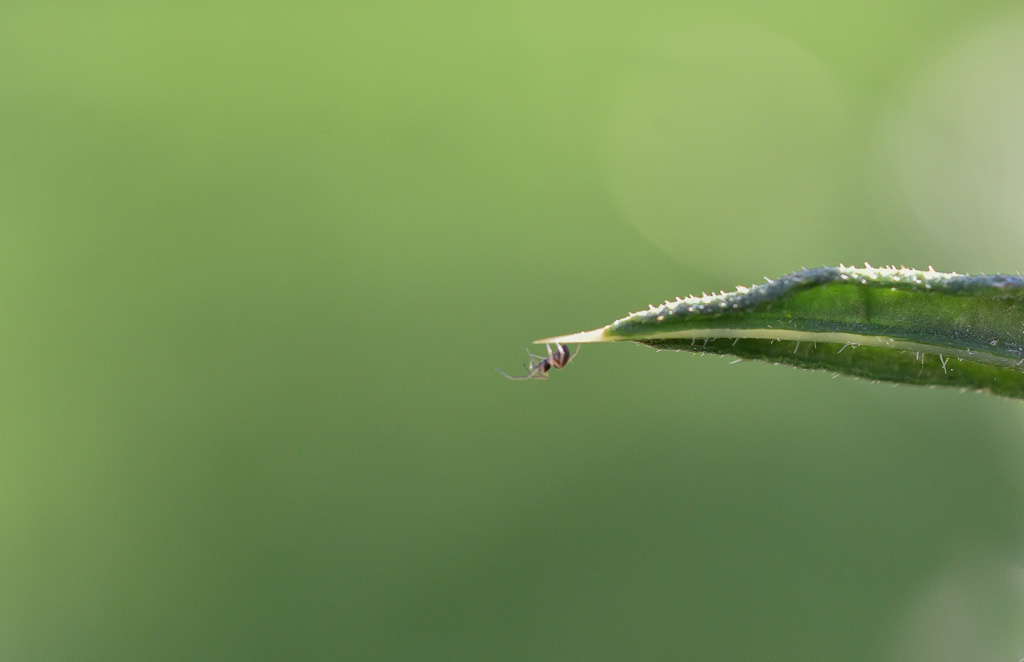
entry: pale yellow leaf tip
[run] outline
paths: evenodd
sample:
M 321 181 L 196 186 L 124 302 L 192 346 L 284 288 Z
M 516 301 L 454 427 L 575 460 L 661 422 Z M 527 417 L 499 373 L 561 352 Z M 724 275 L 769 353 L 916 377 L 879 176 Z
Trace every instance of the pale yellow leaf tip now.
M 610 327 L 606 326 L 598 329 L 542 339 L 533 341 L 536 344 L 547 344 L 552 343 L 571 344 L 601 342 L 610 342 L 616 340 L 616 338 L 603 335 L 604 331 Z

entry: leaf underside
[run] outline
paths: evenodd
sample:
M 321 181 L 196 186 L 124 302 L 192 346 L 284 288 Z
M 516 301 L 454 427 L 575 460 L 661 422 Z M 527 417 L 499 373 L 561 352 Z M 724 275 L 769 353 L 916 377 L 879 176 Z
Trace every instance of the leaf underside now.
M 654 348 L 721 354 L 898 383 L 960 387 L 1024 400 L 1024 277 L 1017 275 L 974 276 L 899 268 L 841 267 L 804 270 L 751 288 L 738 287 L 736 291 L 678 299 L 630 315 L 600 329 L 536 341 L 561 343 L 634 341 Z

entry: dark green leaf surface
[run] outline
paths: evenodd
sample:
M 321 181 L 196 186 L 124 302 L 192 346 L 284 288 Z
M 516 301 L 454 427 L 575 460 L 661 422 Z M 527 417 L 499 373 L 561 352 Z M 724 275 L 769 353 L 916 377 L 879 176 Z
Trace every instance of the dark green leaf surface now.
M 898 383 L 951 386 L 981 390 L 1010 397 L 1024 398 L 1024 278 L 1018 275 L 965 275 L 899 268 L 839 267 L 804 270 L 763 284 L 726 293 L 682 298 L 628 316 L 600 329 L 537 341 L 570 343 L 585 342 L 633 341 L 657 348 L 732 355 Z

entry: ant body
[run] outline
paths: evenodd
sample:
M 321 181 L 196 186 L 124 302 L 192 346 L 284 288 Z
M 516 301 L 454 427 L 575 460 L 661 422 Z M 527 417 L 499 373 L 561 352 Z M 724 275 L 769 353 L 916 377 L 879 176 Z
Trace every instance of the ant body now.
M 548 355 L 544 357 L 532 354 L 527 350 L 531 360 L 529 364 L 524 366 L 527 370 L 527 375 L 518 377 L 511 376 L 498 369 L 499 373 L 512 380 L 541 379 L 547 379 L 550 368 L 560 369 L 565 367 L 574 356 L 566 345 L 557 342 L 554 352 L 547 344 Z

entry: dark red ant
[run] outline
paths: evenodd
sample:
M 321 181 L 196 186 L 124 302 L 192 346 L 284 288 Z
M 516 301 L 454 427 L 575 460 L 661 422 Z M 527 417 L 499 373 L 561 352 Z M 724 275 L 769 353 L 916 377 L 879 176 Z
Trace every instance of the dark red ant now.
M 566 345 L 557 343 L 554 353 L 549 345 L 545 345 L 549 354 L 544 357 L 527 352 L 531 359 L 529 364 L 524 366 L 527 371 L 527 375 L 518 377 L 511 376 L 498 369 L 499 373 L 512 380 L 541 379 L 547 379 L 549 370 L 553 368 L 560 369 L 565 367 L 574 356 Z

